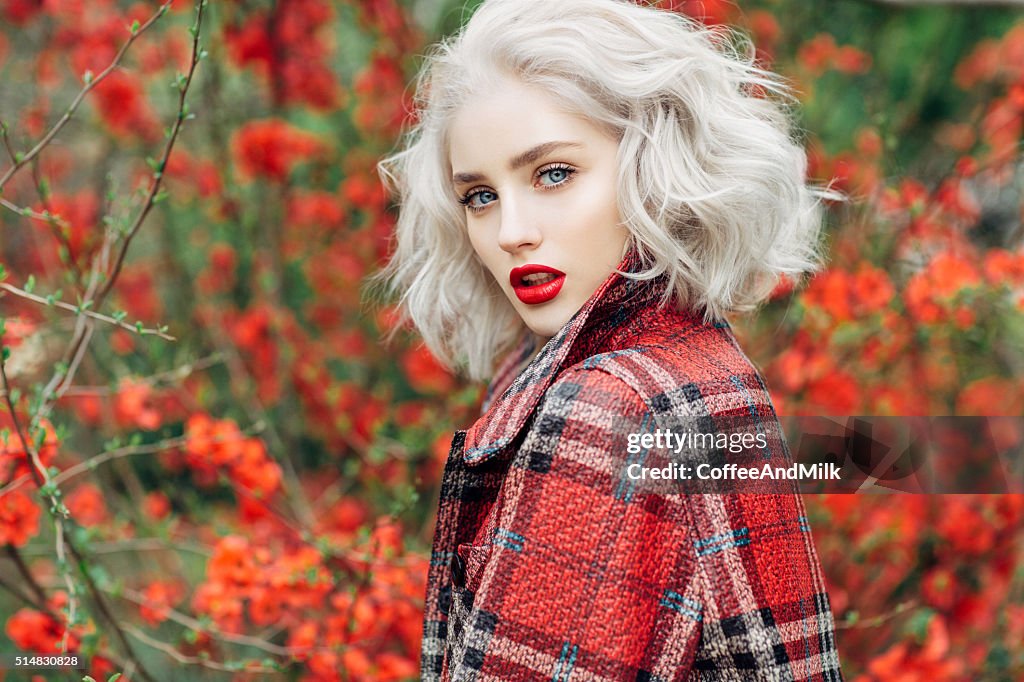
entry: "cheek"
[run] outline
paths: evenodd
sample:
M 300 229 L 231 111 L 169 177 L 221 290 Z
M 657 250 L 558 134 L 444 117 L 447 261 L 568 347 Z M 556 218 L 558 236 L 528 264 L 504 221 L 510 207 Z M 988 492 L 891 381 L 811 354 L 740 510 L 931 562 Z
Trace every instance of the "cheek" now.
M 490 273 L 494 276 L 494 263 L 496 245 L 491 242 L 481 230 L 470 230 L 468 233 L 471 246 L 479 260 Z

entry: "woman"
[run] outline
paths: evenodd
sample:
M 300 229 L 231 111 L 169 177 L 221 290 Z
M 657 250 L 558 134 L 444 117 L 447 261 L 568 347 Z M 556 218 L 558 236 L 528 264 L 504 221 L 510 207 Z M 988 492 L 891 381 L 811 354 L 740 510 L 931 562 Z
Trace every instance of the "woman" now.
M 776 495 L 651 485 L 633 475 L 650 462 L 664 463 L 681 452 L 638 446 L 665 432 L 699 428 L 723 433 L 732 418 L 763 441 L 746 455 L 781 466 L 790 460 L 765 385 L 728 330 L 725 314 L 754 308 L 784 275 L 795 276 L 814 268 L 820 192 L 804 185 L 805 155 L 790 139 L 785 109 L 766 95 L 786 92 L 777 78 L 728 48 L 727 38 L 671 13 L 616 0 L 485 0 L 460 34 L 430 51 L 418 82 L 417 122 L 401 151 L 381 163 L 382 176 L 401 201 L 394 256 L 382 275 L 401 296 L 401 307 L 438 359 L 491 382 L 481 418 L 454 438 L 443 478 L 426 598 L 422 659 L 423 680 L 685 680 L 841 680 L 830 607 L 801 499 L 792 485 Z M 721 465 L 733 456 L 722 449 L 686 449 L 689 464 Z

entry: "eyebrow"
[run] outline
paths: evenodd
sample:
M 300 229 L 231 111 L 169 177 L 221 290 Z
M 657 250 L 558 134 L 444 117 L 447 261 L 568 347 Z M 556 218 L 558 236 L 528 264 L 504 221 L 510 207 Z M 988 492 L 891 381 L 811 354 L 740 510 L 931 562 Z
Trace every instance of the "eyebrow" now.
M 567 147 L 584 148 L 583 144 L 578 142 L 560 141 L 550 141 L 535 146 L 512 158 L 509 162 L 508 167 L 511 173 L 528 164 L 532 163 L 555 150 Z M 475 172 L 457 173 L 452 177 L 455 184 L 466 184 L 480 181 L 484 179 L 484 174 Z

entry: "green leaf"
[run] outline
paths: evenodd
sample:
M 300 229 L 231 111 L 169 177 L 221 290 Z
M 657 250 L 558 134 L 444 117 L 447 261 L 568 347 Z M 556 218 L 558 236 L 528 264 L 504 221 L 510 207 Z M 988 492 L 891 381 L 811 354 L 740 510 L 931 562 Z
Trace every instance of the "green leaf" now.
M 141 334 L 143 331 L 143 323 L 140 321 L 136 321 L 135 324 L 135 328 L 137 332 Z
M 132 24 L 130 30 L 132 35 L 136 35 L 137 34 L 140 27 L 140 23 L 138 20 L 134 20 Z
M 94 73 L 90 70 L 86 70 L 83 75 L 83 82 L 87 85 L 91 84 L 94 79 Z
M 162 190 L 154 196 L 153 203 L 157 204 L 165 200 L 169 195 L 168 191 Z
M 128 312 L 121 310 L 115 311 L 112 317 L 117 323 L 121 323 L 125 318 Z
M 107 682 L 117 682 L 117 681 L 122 675 L 122 673 L 115 673 L 109 677 Z
M 6 271 L 3 265 L 1 263 L 0 266 L 0 281 L 1 281 L 6 278 Z
M 24 289 L 27 293 L 33 293 L 35 286 L 35 280 L 34 275 L 30 274 L 25 284 Z
M 88 675 L 86 675 L 82 678 L 82 682 L 96 682 L 96 680 L 92 677 Z

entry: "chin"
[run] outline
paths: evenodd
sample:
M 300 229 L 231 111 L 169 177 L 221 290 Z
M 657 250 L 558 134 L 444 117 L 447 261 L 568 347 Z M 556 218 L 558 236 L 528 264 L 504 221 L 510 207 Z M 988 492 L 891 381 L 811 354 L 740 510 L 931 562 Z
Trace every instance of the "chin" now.
M 572 315 L 566 316 L 554 311 L 548 314 L 539 314 L 539 311 L 531 311 L 532 314 L 521 315 L 521 317 L 528 328 L 534 333 L 543 338 L 550 338 L 556 335 L 570 318 Z

